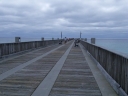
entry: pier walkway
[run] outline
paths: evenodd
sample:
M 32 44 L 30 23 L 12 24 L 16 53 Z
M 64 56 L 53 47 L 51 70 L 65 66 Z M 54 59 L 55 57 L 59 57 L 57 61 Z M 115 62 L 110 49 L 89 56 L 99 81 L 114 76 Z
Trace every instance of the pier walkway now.
M 53 45 L 45 48 L 41 48 L 21 55 L 17 55 L 0 61 L 0 96 L 118 96 L 105 79 L 105 78 L 102 74 L 98 69 L 91 58 L 84 49 L 82 45 L 79 45 L 79 47 L 74 47 L 74 41 L 71 41 L 66 44 L 60 45 Z

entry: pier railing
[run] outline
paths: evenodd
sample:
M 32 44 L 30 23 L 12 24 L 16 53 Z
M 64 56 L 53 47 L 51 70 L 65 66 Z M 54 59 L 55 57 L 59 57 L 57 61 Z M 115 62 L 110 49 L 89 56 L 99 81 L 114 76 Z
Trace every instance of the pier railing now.
M 123 92 L 124 90 L 127 95 L 128 93 L 128 58 L 117 53 L 115 53 L 111 51 L 98 46 L 94 44 L 89 43 L 85 41 L 81 41 L 81 43 L 87 50 L 97 61 L 114 80 L 119 84 L 119 88 L 123 89 Z
M 24 52 L 24 51 L 37 48 L 41 47 L 45 47 L 49 45 L 56 44 L 58 43 L 59 45 L 60 40 L 47 40 L 43 41 L 37 41 L 25 42 L 11 43 L 4 43 L 0 44 L 0 58 L 2 58 L 10 55 L 16 53 Z

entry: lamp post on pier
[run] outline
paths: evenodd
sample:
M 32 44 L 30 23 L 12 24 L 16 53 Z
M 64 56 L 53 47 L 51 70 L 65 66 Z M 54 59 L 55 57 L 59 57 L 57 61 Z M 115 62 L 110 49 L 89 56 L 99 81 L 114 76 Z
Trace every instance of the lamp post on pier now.
M 80 41 L 81 39 L 81 35 L 82 33 L 80 31 Z
M 62 38 L 62 31 L 61 33 L 61 40 Z

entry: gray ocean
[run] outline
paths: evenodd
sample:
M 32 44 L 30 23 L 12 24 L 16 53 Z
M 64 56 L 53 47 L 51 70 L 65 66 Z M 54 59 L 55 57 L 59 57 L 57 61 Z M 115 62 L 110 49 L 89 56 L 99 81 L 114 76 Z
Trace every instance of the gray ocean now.
M 128 39 L 96 39 L 96 40 L 95 44 L 104 48 L 112 51 L 126 56 L 128 57 Z M 0 37 L 0 43 L 10 43 L 15 42 L 15 38 L 9 37 L 4 38 L 6 37 Z M 41 38 L 21 38 L 21 42 L 36 41 L 41 41 Z M 53 38 L 45 38 L 45 40 L 50 40 Z M 88 39 L 88 42 L 90 42 L 90 39 Z
M 0 43 L 14 43 L 15 41 L 15 36 L 14 38 L 12 37 L 0 37 Z M 22 38 L 21 37 L 20 42 L 24 42 L 35 41 L 41 41 L 41 38 Z M 44 40 L 52 40 L 52 38 L 44 38 Z
M 96 39 L 96 40 L 95 44 L 102 47 L 103 48 L 110 50 L 117 53 L 125 56 L 128 57 L 128 39 Z M 87 41 L 90 42 L 90 40 Z

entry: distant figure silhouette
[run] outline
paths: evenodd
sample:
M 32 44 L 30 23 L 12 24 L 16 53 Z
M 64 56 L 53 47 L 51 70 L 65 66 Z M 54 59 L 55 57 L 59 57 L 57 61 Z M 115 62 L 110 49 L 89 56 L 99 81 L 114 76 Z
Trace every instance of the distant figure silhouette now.
M 67 41 L 67 40 L 66 36 L 64 39 L 65 45 Z
M 58 43 L 61 44 L 62 44 L 62 40 Z
M 78 47 L 78 43 L 80 42 L 79 39 L 76 39 L 74 43 L 75 43 L 75 46 L 73 47 Z

